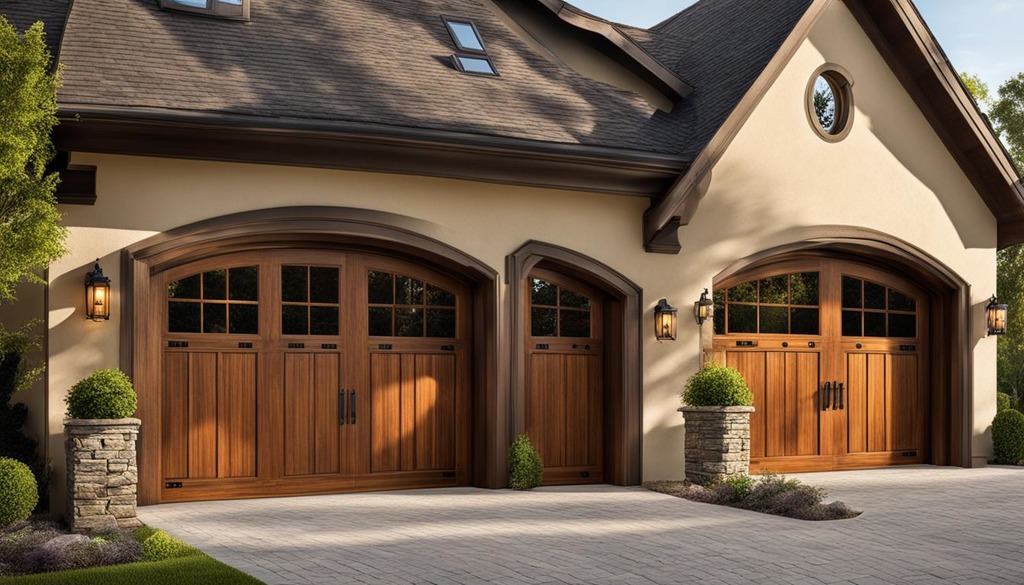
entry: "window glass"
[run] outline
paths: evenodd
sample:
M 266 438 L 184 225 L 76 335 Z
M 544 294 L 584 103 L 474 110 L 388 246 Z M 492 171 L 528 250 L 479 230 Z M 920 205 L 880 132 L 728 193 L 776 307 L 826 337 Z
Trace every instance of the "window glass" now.
M 539 278 L 531 278 L 531 335 L 535 337 L 573 337 L 586 338 L 591 337 L 591 319 L 592 299 L 584 294 Z
M 281 291 L 282 305 L 281 312 L 282 334 L 287 335 L 312 335 L 335 336 L 340 333 L 340 317 L 339 296 L 340 268 L 334 267 L 284 265 L 281 270 Z
M 714 294 L 714 328 L 716 334 L 785 334 L 816 335 L 820 334 L 819 293 L 819 272 L 809 272 L 776 275 L 739 284 L 726 290 L 716 290 Z
M 837 112 L 837 105 L 836 90 L 825 76 L 819 76 L 815 81 L 813 92 L 813 107 L 816 120 L 823 131 L 830 134 L 836 128 Z
M 842 335 L 849 337 L 916 337 L 917 332 L 916 300 L 911 296 L 880 284 L 848 276 L 842 276 L 843 299 L 842 326 Z
M 450 291 L 416 278 L 378 271 L 368 271 L 369 336 L 423 337 L 452 338 L 457 337 L 456 318 L 456 295 Z
M 458 48 L 463 50 L 484 52 L 484 48 L 483 44 L 476 30 L 474 25 L 468 22 L 446 21 Z
M 167 290 L 167 331 L 173 333 L 234 334 L 258 334 L 259 329 L 258 288 L 258 266 L 249 266 L 226 269 L 211 270 L 183 278 L 170 283 Z
M 485 57 L 474 57 L 462 55 L 456 55 L 455 58 L 458 62 L 461 70 L 467 72 L 488 75 L 497 75 L 497 72 L 490 60 Z

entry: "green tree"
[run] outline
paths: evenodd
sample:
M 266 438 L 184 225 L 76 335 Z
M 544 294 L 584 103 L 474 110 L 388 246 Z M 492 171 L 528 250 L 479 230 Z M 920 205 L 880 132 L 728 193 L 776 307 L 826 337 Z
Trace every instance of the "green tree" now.
M 1024 245 L 1018 245 L 999 251 L 997 257 L 997 295 L 1001 301 L 1009 305 L 1007 334 L 1000 336 L 997 345 L 997 383 L 999 391 L 1009 394 L 1018 405 L 1024 396 Z M 978 103 L 987 105 L 989 116 L 997 133 L 1006 146 L 1018 169 L 1024 169 L 1024 73 L 1019 74 L 1001 85 L 996 96 L 992 97 L 987 86 L 978 76 L 964 73 L 961 78 Z
M 58 178 L 56 173 L 47 173 L 46 169 L 54 154 L 51 138 L 52 129 L 56 123 L 56 93 L 60 83 L 60 72 L 51 68 L 51 57 L 45 41 L 42 23 L 36 23 L 21 35 L 0 15 L 0 302 L 14 300 L 16 284 L 25 280 L 42 282 L 37 273 L 65 253 L 66 229 L 60 224 L 61 216 L 56 207 L 55 192 Z

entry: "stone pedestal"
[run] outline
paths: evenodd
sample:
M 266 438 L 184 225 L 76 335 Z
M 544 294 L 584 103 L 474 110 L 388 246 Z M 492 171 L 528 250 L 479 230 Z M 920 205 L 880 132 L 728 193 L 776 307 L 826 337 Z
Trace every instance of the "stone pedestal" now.
M 138 475 L 136 446 L 141 421 L 133 418 L 119 419 L 66 419 L 64 428 L 67 465 L 67 486 L 68 502 L 66 512 L 67 522 L 73 531 L 83 533 L 98 533 L 140 526 L 136 513 Z
M 685 476 L 688 481 L 701 484 L 720 480 L 724 478 L 748 473 L 750 456 L 750 414 L 755 411 L 753 407 L 734 406 L 730 407 L 694 407 L 686 406 L 679 409 L 685 421 Z

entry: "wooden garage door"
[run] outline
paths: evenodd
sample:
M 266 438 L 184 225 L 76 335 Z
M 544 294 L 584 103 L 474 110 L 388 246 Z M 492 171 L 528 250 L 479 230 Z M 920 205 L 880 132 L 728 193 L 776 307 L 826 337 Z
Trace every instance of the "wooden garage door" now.
M 538 450 L 544 465 L 544 484 L 562 484 L 599 483 L 603 481 L 603 384 L 602 369 L 603 347 L 602 306 L 599 293 L 584 284 L 549 270 L 536 269 L 528 279 L 530 304 L 526 356 L 526 431 Z
M 781 264 L 735 278 L 716 288 L 714 358 L 740 370 L 754 393 L 755 412 L 751 418 L 751 471 L 787 472 L 859 468 L 924 462 L 926 457 L 928 397 L 926 390 L 927 297 L 917 286 L 897 276 L 854 263 L 831 260 L 811 260 Z
M 424 267 L 374 255 L 313 251 L 269 251 L 220 256 L 177 268 L 155 277 L 161 296 L 155 321 L 164 327 L 161 470 L 163 479 L 161 501 L 171 501 L 461 485 L 469 482 L 469 297 L 462 283 Z

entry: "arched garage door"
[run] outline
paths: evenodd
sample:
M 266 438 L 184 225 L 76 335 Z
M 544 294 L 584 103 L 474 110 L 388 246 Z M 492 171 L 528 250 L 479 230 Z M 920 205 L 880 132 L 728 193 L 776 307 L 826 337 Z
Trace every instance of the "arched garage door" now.
M 174 268 L 153 276 L 153 325 L 162 328 L 161 451 L 161 502 L 439 486 L 467 485 L 470 480 L 470 295 L 462 282 L 417 264 L 377 255 L 313 250 L 266 250 L 217 256 Z

